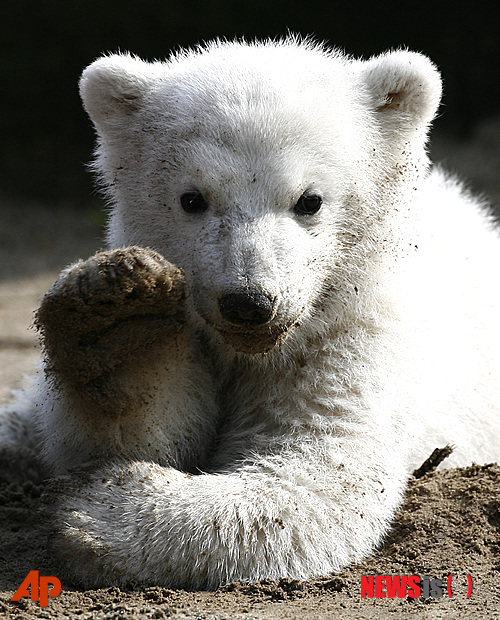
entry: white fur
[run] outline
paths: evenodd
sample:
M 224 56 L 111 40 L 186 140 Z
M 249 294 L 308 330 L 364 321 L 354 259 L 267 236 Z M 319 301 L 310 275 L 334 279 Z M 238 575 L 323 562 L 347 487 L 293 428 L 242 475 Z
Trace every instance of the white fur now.
M 60 543 L 56 545 L 70 575 L 88 585 L 136 582 L 173 586 L 212 587 L 234 580 L 325 575 L 367 555 L 384 536 L 402 496 L 408 474 L 438 447 L 456 445 L 447 466 L 499 459 L 500 340 L 498 274 L 500 246 L 497 232 L 482 206 L 440 171 L 428 172 L 424 141 L 438 106 L 441 92 L 439 73 L 425 56 L 400 50 L 362 62 L 309 45 L 289 42 L 260 44 L 218 43 L 153 65 L 124 54 L 101 58 L 85 70 L 80 83 L 83 102 L 96 127 L 99 141 L 96 168 L 106 187 L 112 206 L 108 237 L 110 247 L 141 246 L 154 248 L 187 274 L 189 323 L 183 352 L 168 350 L 142 373 L 143 359 L 130 375 L 130 391 L 148 389 L 151 399 L 110 421 L 96 417 L 62 386 L 46 386 L 39 421 L 44 460 L 55 473 L 63 473 L 55 515 Z M 223 322 L 216 303 L 221 296 L 251 286 L 276 300 L 274 315 L 267 327 L 239 332 Z M 191 215 L 180 208 L 180 195 L 197 189 L 210 204 L 206 212 Z M 304 191 L 322 196 L 323 205 L 315 216 L 298 216 L 293 208 Z M 248 343 L 267 334 L 262 351 L 245 352 Z M 74 269 L 92 269 L 84 262 L 62 274 L 63 285 Z

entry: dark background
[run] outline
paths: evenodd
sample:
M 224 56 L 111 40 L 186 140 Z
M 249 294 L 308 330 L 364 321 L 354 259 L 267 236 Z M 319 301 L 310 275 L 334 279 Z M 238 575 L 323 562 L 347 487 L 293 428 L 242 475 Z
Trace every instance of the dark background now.
M 229 2 L 225 0 L 18 0 L 2 4 L 0 15 L 0 198 L 42 201 L 51 204 L 88 204 L 95 192 L 84 165 L 91 157 L 93 134 L 89 121 L 80 106 L 77 84 L 81 70 L 104 51 L 128 50 L 147 59 L 165 58 L 172 48 L 192 45 L 214 37 L 273 37 L 292 32 L 312 35 L 357 56 L 369 56 L 391 48 L 403 46 L 428 54 L 442 70 L 445 82 L 445 99 L 437 124 L 438 130 L 465 137 L 481 119 L 498 114 L 499 87 L 500 25 L 497 3 L 492 1 L 412 2 L 290 0 L 286 2 L 265 0 Z

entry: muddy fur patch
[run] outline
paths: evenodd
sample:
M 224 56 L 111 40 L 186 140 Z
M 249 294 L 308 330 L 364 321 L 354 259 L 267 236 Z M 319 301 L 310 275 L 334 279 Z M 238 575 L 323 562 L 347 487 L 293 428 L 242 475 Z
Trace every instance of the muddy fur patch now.
M 110 378 L 128 368 L 133 368 L 139 358 L 155 357 L 155 353 L 171 343 L 174 347 L 186 321 L 184 305 L 185 295 L 185 279 L 182 271 L 167 261 L 159 254 L 149 249 L 132 247 L 97 253 L 88 260 L 77 263 L 63 273 L 46 294 L 36 315 L 35 325 L 40 334 L 46 359 L 46 369 L 53 380 L 77 390 L 87 398 L 101 404 L 120 397 L 120 384 Z

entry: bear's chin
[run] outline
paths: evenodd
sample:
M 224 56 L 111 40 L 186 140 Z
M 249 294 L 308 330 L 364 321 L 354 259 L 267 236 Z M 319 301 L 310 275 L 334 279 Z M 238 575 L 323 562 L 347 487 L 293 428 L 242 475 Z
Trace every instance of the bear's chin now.
M 280 346 L 292 330 L 291 328 L 282 328 L 278 330 L 249 330 L 245 331 L 227 330 L 219 328 L 217 331 L 224 344 L 230 346 L 234 351 L 248 355 L 265 354 L 269 353 L 274 348 Z

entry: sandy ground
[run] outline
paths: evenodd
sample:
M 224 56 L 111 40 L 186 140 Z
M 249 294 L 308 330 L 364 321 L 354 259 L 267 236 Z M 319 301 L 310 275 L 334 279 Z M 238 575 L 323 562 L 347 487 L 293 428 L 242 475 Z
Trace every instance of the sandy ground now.
M 44 486 L 30 482 L 15 482 L 10 474 L 0 477 L 0 618 L 156 618 L 211 619 L 295 618 L 320 620 L 328 618 L 500 618 L 500 468 L 497 464 L 441 471 L 411 482 L 404 505 L 384 546 L 366 561 L 340 574 L 306 582 L 286 580 L 250 585 L 232 584 L 215 592 L 189 592 L 152 588 L 135 591 L 122 591 L 116 588 L 92 591 L 81 591 L 72 587 L 51 563 L 46 547 L 46 524 L 38 512 Z M 77 258 L 88 256 L 101 246 L 101 234 L 94 211 L 76 211 L 68 205 L 48 209 L 39 205 L 1 204 L 0 209 L 0 402 L 8 401 L 10 389 L 24 386 L 39 356 L 35 333 L 29 329 L 38 300 L 64 265 Z M 477 129 L 474 141 L 464 144 L 441 137 L 434 145 L 434 158 L 467 175 L 473 188 L 486 191 L 500 204 L 500 121 L 490 121 Z M 419 575 L 442 579 L 443 597 L 379 599 L 360 598 L 360 587 L 362 575 Z M 62 593 L 43 608 L 28 599 L 13 603 L 9 599 L 30 570 L 39 570 L 41 575 L 56 575 L 62 579 Z M 468 575 L 472 578 L 472 595 L 467 599 Z M 446 586 L 450 573 L 452 598 L 448 594 Z

